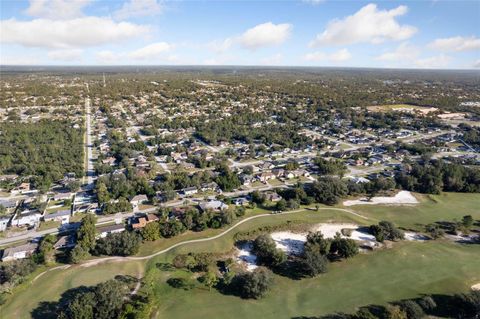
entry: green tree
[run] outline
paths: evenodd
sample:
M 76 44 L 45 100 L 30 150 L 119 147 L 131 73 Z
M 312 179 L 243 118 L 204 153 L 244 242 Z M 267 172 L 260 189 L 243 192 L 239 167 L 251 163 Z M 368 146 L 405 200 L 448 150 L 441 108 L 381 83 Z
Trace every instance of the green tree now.
M 308 276 L 313 277 L 318 275 L 327 271 L 328 259 L 325 255 L 321 254 L 319 250 L 311 249 L 307 249 L 303 252 L 301 264 L 304 271 Z
M 252 252 L 257 256 L 257 262 L 262 265 L 271 266 L 275 267 L 283 263 L 286 259 L 286 254 L 281 250 L 276 248 L 276 245 L 273 239 L 268 235 L 260 235 L 254 240 Z
M 266 199 L 265 200 L 265 195 L 261 193 L 257 190 L 256 190 L 251 193 L 252 202 L 258 204 L 262 204 L 264 203 Z
M 329 205 L 333 205 L 338 203 L 339 199 L 347 195 L 347 187 L 345 183 L 341 180 L 337 178 L 329 177 L 321 177 L 315 182 L 310 187 L 309 191 L 314 198 L 315 198 L 316 202 L 325 204 Z
M 472 216 L 471 215 L 467 215 L 462 217 L 462 223 L 463 227 L 464 227 L 469 230 L 473 225 L 474 221 Z
M 124 298 L 127 292 L 127 288 L 126 285 L 119 281 L 115 280 L 109 280 L 96 286 L 95 292 L 96 302 L 97 302 L 95 318 L 102 319 L 118 318 L 121 310 L 124 303 Z
M 80 188 L 81 185 L 79 181 L 75 180 L 68 182 L 67 187 L 71 192 L 77 192 Z
M 436 224 L 427 224 L 425 227 L 425 231 L 429 234 L 432 239 L 437 239 L 443 237 L 444 233 L 444 231 Z
M 96 230 L 95 226 L 96 220 L 95 215 L 89 214 L 82 218 L 81 224 L 77 232 L 77 245 L 80 245 L 84 250 L 88 251 L 92 250 L 95 246 L 96 234 Z
M 55 260 L 55 251 L 53 246 L 56 240 L 56 236 L 55 236 L 51 234 L 46 234 L 48 235 L 44 236 L 39 246 L 38 251 L 38 255 L 40 262 L 41 262 L 47 265 L 52 264 Z
M 141 241 L 140 237 L 137 233 L 128 231 L 123 231 L 125 232 L 109 234 L 104 238 L 98 239 L 95 249 L 96 254 L 111 255 L 128 256 L 137 253 L 139 249 Z
M 285 211 L 287 208 L 287 202 L 286 200 L 282 198 L 283 199 L 281 199 L 277 202 L 275 208 L 276 206 L 276 210 L 281 211 Z
M 319 173 L 322 175 L 338 175 L 342 177 L 344 177 L 343 176 L 347 170 L 347 168 L 343 161 L 338 159 L 332 159 L 328 160 L 321 157 L 318 157 L 314 159 L 314 163 L 317 165 Z
M 110 198 L 110 195 L 107 186 L 102 182 L 98 182 L 96 186 L 96 190 L 97 198 L 99 202 L 99 204 L 103 204 L 109 202 Z
M 273 283 L 273 279 L 270 271 L 262 267 L 256 269 L 252 272 L 248 272 L 242 273 L 237 275 L 232 282 L 236 287 L 238 292 L 242 297 L 247 298 L 259 299 L 265 296 L 268 291 Z
M 209 288 L 209 290 L 217 284 L 219 280 L 218 279 L 215 273 L 211 271 L 209 271 L 204 275 L 203 279 L 203 283 Z
M 69 256 L 69 262 L 74 264 L 78 263 L 83 260 L 87 259 L 90 255 L 89 251 L 84 248 L 84 247 L 80 245 L 77 245 L 70 251 Z
M 144 240 L 149 241 L 154 241 L 160 239 L 160 224 L 157 222 L 152 222 L 148 224 L 141 230 L 141 234 Z
M 340 233 L 337 233 L 331 244 L 330 251 L 331 254 L 336 254 L 338 257 L 343 258 L 350 258 L 358 254 L 359 251 L 357 243 L 353 240 L 349 238 L 341 238 L 341 237 Z
M 309 232 L 307 236 L 307 239 L 304 245 L 304 251 L 316 251 L 320 253 L 322 255 L 326 255 L 328 254 L 330 250 L 331 240 L 329 239 L 325 239 L 323 235 L 320 231 L 316 231 L 318 232 Z

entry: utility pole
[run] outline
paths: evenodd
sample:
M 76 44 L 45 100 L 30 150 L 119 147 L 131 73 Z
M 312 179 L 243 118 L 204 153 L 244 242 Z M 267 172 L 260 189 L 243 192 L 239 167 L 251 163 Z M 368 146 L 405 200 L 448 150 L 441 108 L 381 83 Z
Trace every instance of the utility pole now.
M 105 73 L 103 73 L 103 87 L 106 87 L 106 84 Z

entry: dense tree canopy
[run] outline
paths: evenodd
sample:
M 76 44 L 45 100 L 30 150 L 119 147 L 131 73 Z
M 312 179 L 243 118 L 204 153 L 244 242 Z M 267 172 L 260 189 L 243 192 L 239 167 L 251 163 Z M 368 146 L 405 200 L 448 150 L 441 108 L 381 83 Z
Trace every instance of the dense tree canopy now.
M 0 174 L 13 173 L 26 176 L 29 175 L 37 176 L 36 183 L 40 188 L 47 190 L 51 183 L 62 178 L 64 173 L 71 172 L 75 173 L 77 177 L 83 176 L 83 128 L 74 128 L 70 122 L 57 120 L 51 121 L 43 120 L 37 123 L 4 122 L 0 123 L 0 146 Z

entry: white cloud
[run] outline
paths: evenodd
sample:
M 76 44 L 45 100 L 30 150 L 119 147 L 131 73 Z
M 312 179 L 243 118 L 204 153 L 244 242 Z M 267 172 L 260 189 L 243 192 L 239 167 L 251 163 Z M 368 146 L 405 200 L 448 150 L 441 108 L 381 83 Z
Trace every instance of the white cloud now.
M 480 68 L 480 59 L 476 60 L 473 64 L 473 68 Z
M 260 24 L 250 29 L 245 32 L 238 38 L 238 42 L 245 48 L 253 50 L 257 49 L 261 47 L 279 45 L 286 41 L 290 36 L 292 28 L 292 25 L 287 23 L 281 24 L 273 24 L 271 21 L 266 23 Z
M 125 19 L 131 17 L 135 17 L 155 15 L 161 13 L 164 9 L 162 4 L 156 0 L 130 0 L 125 2 L 122 7 L 118 10 L 114 12 L 114 17 L 117 19 Z
M 331 54 L 330 56 L 330 60 L 333 62 L 341 62 L 349 60 L 352 56 L 350 52 L 346 49 L 345 48 Z
M 111 51 L 107 50 L 104 50 L 97 52 L 95 56 L 97 61 L 104 64 L 116 64 L 120 58 L 117 54 Z
M 433 49 L 443 51 L 457 51 L 480 50 L 480 39 L 474 36 L 466 37 L 458 36 L 454 37 L 437 39 L 430 43 L 428 46 Z
M 125 22 L 115 22 L 109 18 L 97 17 L 84 17 L 68 20 L 59 20 L 37 19 L 29 21 L 19 21 L 15 19 L 2 20 L 0 24 L 1 43 L 9 43 L 32 47 L 40 47 L 64 49 L 79 47 L 86 47 L 105 44 L 120 41 L 147 33 L 150 29 L 146 26 Z
M 439 56 L 434 56 L 422 59 L 416 60 L 415 62 L 415 66 L 421 68 L 443 68 L 447 67 L 451 59 L 449 56 L 443 55 L 437 55 Z
M 95 56 L 97 61 L 104 64 L 121 64 L 128 63 L 131 61 L 141 61 L 147 63 L 151 63 L 160 64 L 161 62 L 178 63 L 181 61 L 176 55 L 170 54 L 174 47 L 174 45 L 164 42 L 159 42 L 157 43 L 153 43 L 133 51 L 127 52 L 116 52 L 105 50 L 97 52 Z
M 405 6 L 400 6 L 391 10 L 378 10 L 376 4 L 368 4 L 355 13 L 341 20 L 334 20 L 330 22 L 322 33 L 317 35 L 315 39 L 311 41 L 310 46 L 339 45 L 343 45 L 366 42 L 375 44 L 390 40 L 397 41 L 404 40 L 412 36 L 417 30 L 415 27 L 407 25 L 401 25 L 397 22 L 396 17 L 406 14 L 409 9 Z
M 70 19 L 82 16 L 82 11 L 84 7 L 91 3 L 91 0 L 30 0 L 30 5 L 24 12 L 30 16 L 44 18 L 55 20 Z
M 377 60 L 386 62 L 386 66 L 391 67 L 423 68 L 447 68 L 451 60 L 451 56 L 441 55 L 433 56 L 421 58 L 421 50 L 417 47 L 406 42 L 399 45 L 395 50 L 386 52 L 374 58 Z
M 54 60 L 65 61 L 77 61 L 81 60 L 82 56 L 83 50 L 79 49 L 70 49 L 65 50 L 57 50 L 48 52 L 47 55 L 50 59 Z
M 344 48 L 329 54 L 327 54 L 319 51 L 306 54 L 303 58 L 307 61 L 315 62 L 328 61 L 332 63 L 339 63 L 344 62 L 351 59 L 352 56 L 348 49 Z
M 157 42 L 159 43 L 154 43 L 134 51 L 128 54 L 128 58 L 129 57 L 136 60 L 143 60 L 154 59 L 159 57 L 163 55 L 172 49 L 172 45 L 169 44 L 165 42 Z
M 386 52 L 376 57 L 377 60 L 392 62 L 398 65 L 403 65 L 408 64 L 415 60 L 420 54 L 420 50 L 416 47 L 405 42 L 399 45 L 396 49 L 392 51 Z

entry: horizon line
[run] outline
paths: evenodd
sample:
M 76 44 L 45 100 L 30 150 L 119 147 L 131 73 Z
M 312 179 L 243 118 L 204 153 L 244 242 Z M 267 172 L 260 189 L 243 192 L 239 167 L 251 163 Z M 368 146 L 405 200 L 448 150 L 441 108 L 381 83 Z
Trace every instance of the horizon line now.
M 341 69 L 364 69 L 387 70 L 414 71 L 476 71 L 480 72 L 480 68 L 403 68 L 395 67 L 355 66 L 316 66 L 294 65 L 253 65 L 217 64 L 213 65 L 193 64 L 177 64 L 173 65 L 165 64 L 108 64 L 66 64 L 0 64 L 0 68 L 11 67 L 45 67 L 43 68 L 62 67 L 68 68 L 77 67 L 133 67 L 179 67 L 210 68 L 226 67 L 227 68 L 262 68 L 266 69 L 269 68 L 273 69 L 290 68 L 308 68 Z

